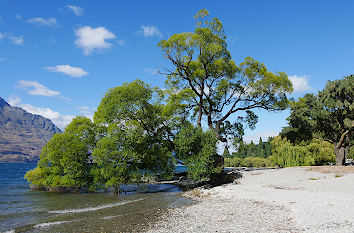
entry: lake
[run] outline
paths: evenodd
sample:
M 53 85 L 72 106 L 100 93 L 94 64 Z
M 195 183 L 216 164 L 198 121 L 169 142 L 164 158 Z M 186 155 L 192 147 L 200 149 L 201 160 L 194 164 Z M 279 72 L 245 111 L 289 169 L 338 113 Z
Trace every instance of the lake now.
M 169 185 L 150 185 L 146 187 L 150 193 L 141 194 L 134 192 L 128 194 L 98 193 L 84 193 L 80 194 L 66 193 L 53 193 L 42 191 L 35 191 L 30 189 L 29 185 L 23 177 L 27 171 L 34 168 L 37 165 L 33 163 L 0 163 L 0 232 L 109 232 L 118 232 L 135 231 L 143 229 L 151 222 L 156 221 L 159 215 L 167 208 L 175 207 L 185 205 L 191 203 L 191 201 L 176 194 L 181 191 L 176 187 Z

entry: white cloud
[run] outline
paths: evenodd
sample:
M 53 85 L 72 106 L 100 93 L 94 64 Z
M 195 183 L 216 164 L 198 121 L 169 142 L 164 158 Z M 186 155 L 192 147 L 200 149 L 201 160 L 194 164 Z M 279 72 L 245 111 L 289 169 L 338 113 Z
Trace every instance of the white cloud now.
M 71 11 L 77 16 L 79 16 L 83 15 L 83 8 L 77 6 L 71 5 L 66 5 L 67 8 Z
M 79 78 L 88 74 L 88 72 L 83 69 L 79 67 L 75 67 L 68 65 L 58 65 L 54 66 L 45 67 L 43 68 L 52 72 L 57 72 L 65 74 L 70 76 L 73 77 Z
M 18 14 L 15 15 L 17 16 L 15 16 L 17 20 L 22 20 L 22 16 Z
M 52 17 L 45 19 L 46 18 L 36 17 L 34 18 L 30 18 L 32 19 L 27 20 L 27 22 L 35 25 L 38 26 L 54 27 L 58 25 L 57 24 L 56 18 Z
M 23 36 L 17 36 L 9 35 L 8 37 L 12 44 L 17 45 L 23 45 L 24 43 L 24 41 Z
M 17 45 L 23 45 L 24 43 L 24 41 L 23 36 L 16 36 L 11 33 L 6 32 L 4 33 L 0 33 L 0 40 L 5 38 L 9 40 L 12 44 Z
M 149 26 L 141 25 L 140 28 L 139 32 L 142 33 L 144 37 L 151 37 L 155 36 L 162 37 L 162 33 L 159 30 L 157 26 Z
M 75 33 L 78 38 L 75 40 L 75 44 L 78 48 L 82 48 L 84 52 L 84 55 L 89 55 L 93 52 L 98 49 L 104 49 L 109 48 L 113 45 L 105 40 L 114 39 L 117 37 L 115 35 L 104 27 L 101 27 L 93 28 L 89 26 L 85 26 L 79 28 L 75 30 Z
M 157 69 L 145 68 L 144 67 L 144 71 L 147 73 L 154 75 L 158 74 L 158 70 Z
M 309 91 L 313 89 L 308 85 L 308 81 L 307 79 L 311 76 L 305 75 L 301 76 L 293 75 L 288 77 L 291 82 L 292 82 L 293 86 L 294 92 L 298 92 Z
M 126 45 L 126 41 L 121 39 L 119 39 L 118 38 L 117 43 L 119 46 L 123 46 Z
M 254 143 L 258 143 L 260 138 L 262 138 L 262 142 L 267 141 L 268 137 L 273 137 L 278 135 L 280 133 L 273 131 L 263 131 L 256 133 L 247 135 L 243 138 L 246 143 L 250 143 L 252 140 Z
M 9 96 L 8 103 L 12 106 L 17 106 L 21 104 L 21 99 L 18 97 L 11 96 L 10 98 Z
M 18 97 L 10 97 L 8 103 L 12 106 L 14 106 L 22 108 L 28 112 L 35 114 L 40 115 L 51 120 L 56 126 L 63 130 L 67 124 L 69 124 L 74 117 L 75 116 L 69 115 L 63 115 L 58 112 L 48 108 L 37 107 L 29 104 L 22 103 L 21 99 Z
M 84 110 L 88 110 L 90 108 L 86 106 L 80 106 L 76 108 L 79 108 L 77 109 Z
M 27 90 L 27 93 L 31 95 L 51 96 L 56 96 L 60 95 L 60 92 L 51 90 L 45 86 L 35 81 L 31 81 L 21 80 L 18 83 L 20 88 Z

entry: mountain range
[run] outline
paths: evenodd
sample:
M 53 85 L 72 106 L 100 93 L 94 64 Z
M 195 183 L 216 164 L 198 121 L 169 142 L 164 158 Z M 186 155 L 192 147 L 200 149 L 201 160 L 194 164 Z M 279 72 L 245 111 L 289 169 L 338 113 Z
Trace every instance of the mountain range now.
M 42 148 L 52 136 L 54 134 L 62 131 L 57 127 L 48 119 L 41 116 L 29 113 L 21 108 L 10 106 L 4 99 L 0 97 L 0 162 L 34 162 L 39 160 L 39 156 Z

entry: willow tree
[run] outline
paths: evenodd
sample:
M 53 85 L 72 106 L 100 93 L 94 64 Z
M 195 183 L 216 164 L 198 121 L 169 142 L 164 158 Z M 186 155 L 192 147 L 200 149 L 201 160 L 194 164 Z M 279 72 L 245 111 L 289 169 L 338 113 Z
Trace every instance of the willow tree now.
M 204 118 L 209 129 L 215 132 L 219 140 L 226 141 L 227 135 L 242 136 L 244 124 L 254 128 L 258 118 L 254 111 L 256 109 L 264 109 L 270 111 L 284 110 L 288 105 L 287 93 L 292 92 L 292 85 L 284 71 L 273 73 L 267 70 L 264 64 L 249 57 L 237 66 L 227 48 L 226 38 L 222 22 L 217 18 L 209 19 L 207 10 L 200 10 L 196 16 L 197 23 L 194 31 L 174 34 L 166 40 L 160 41 L 159 46 L 162 50 L 163 55 L 171 62 L 172 69 L 165 68 L 163 74 L 167 74 L 167 81 L 168 91 L 172 99 L 178 99 L 187 104 L 186 109 L 192 110 L 198 127 L 202 128 Z M 234 122 L 230 122 L 230 117 L 235 114 L 239 116 Z
M 27 172 L 25 177 L 31 184 L 32 188 L 37 189 L 44 189 L 54 191 L 79 191 L 90 187 L 92 183 L 93 178 L 90 171 L 93 165 L 90 159 L 90 152 L 94 146 L 94 135 L 93 124 L 90 119 L 80 116 L 73 119 L 71 123 L 65 127 L 65 132 L 54 134 L 53 136 L 43 148 L 36 168 Z
M 173 165 L 174 160 L 171 153 L 173 124 L 176 124 L 176 120 L 163 103 L 164 97 L 163 93 L 160 89 L 151 87 L 140 80 L 137 80 L 108 90 L 103 98 L 94 116 L 94 121 L 100 131 L 99 135 L 99 139 L 93 152 L 93 158 L 98 166 L 93 172 L 95 175 L 96 183 L 119 190 L 119 185 L 134 182 L 138 182 L 143 175 L 149 172 L 163 176 L 168 176 L 172 174 L 174 166 Z
M 333 144 L 336 158 L 336 165 L 343 165 L 349 152 L 349 149 L 353 144 L 354 114 L 354 75 L 350 75 L 343 78 L 343 79 L 332 81 L 328 81 L 324 89 L 316 95 L 312 94 L 308 94 L 301 98 L 296 102 L 292 104 L 291 110 L 291 114 L 288 119 L 290 127 L 283 132 L 283 136 L 291 138 L 299 137 L 303 134 L 305 134 L 305 139 L 318 138 L 329 142 Z

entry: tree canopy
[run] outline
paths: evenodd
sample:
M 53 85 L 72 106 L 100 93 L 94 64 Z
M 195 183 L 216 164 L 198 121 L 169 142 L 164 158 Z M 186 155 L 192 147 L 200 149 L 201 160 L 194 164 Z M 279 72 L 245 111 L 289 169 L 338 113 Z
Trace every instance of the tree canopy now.
M 350 75 L 338 80 L 332 81 L 328 81 L 324 89 L 316 95 L 312 94 L 307 94 L 296 102 L 292 103 L 291 108 L 291 114 L 288 119 L 290 127 L 285 129 L 281 134 L 294 142 L 297 140 L 308 140 L 312 138 L 320 138 L 333 144 L 334 146 L 336 157 L 336 164 L 340 165 L 344 164 L 350 147 L 353 143 L 354 113 L 354 75 Z
M 238 66 L 231 58 L 231 54 L 227 49 L 226 37 L 222 23 L 218 18 L 208 19 L 209 12 L 201 9 L 196 16 L 197 23 L 194 31 L 174 34 L 166 40 L 162 40 L 159 44 L 165 57 L 171 62 L 173 69 L 164 69 L 167 76 L 166 84 L 169 88 L 169 93 L 174 99 L 178 99 L 186 104 L 188 109 L 192 110 L 198 127 L 202 129 L 202 119 L 204 118 L 210 130 L 215 132 L 220 140 L 224 141 L 227 135 L 242 136 L 244 124 L 247 124 L 250 128 L 254 128 L 258 118 L 253 109 L 264 109 L 270 111 L 284 110 L 288 105 L 287 93 L 292 92 L 292 85 L 284 71 L 273 73 L 267 70 L 264 64 L 249 57 Z M 241 113 L 233 123 L 229 121 L 230 116 L 236 113 Z
M 91 135 L 92 128 L 92 124 L 91 120 L 84 117 L 77 117 L 66 127 L 66 131 L 62 133 L 54 134 L 50 141 L 43 147 L 37 167 L 26 174 L 25 178 L 29 180 L 35 188 L 42 189 L 46 189 L 54 191 L 66 191 L 79 190 L 82 188 L 89 188 L 92 183 L 92 178 L 90 171 L 92 164 L 90 161 L 90 151 L 92 148 L 92 139 Z

